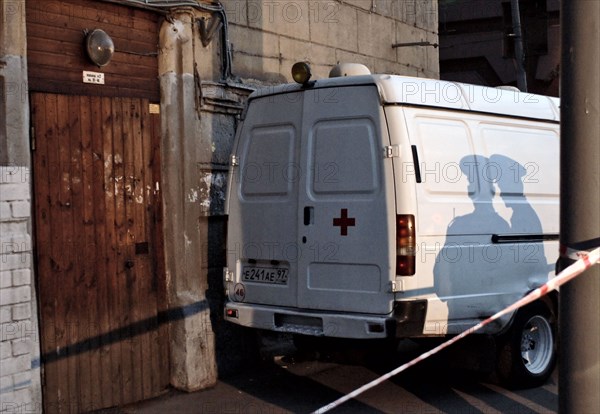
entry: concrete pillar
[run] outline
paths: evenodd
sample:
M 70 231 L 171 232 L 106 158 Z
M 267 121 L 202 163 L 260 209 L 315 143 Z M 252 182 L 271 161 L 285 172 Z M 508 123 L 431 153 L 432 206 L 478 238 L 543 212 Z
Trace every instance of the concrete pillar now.
M 161 84 L 162 165 L 162 184 L 168 305 L 171 314 L 182 315 L 171 320 L 170 333 L 171 384 L 177 388 L 188 391 L 192 391 L 215 385 L 217 377 L 214 339 L 206 293 L 208 288 L 207 273 L 202 265 L 202 251 L 206 244 L 202 205 L 199 198 L 199 165 L 211 156 L 209 147 L 201 144 L 201 127 L 198 104 L 199 80 L 195 76 L 195 43 L 200 42 L 194 22 L 194 9 L 173 9 L 171 16 L 163 24 L 160 35 L 159 73 Z
M 598 246 L 600 231 L 600 166 L 598 160 L 600 153 L 600 77 L 598 70 L 600 63 L 600 52 L 597 45 L 600 40 L 600 4 L 596 1 L 579 0 L 561 3 L 561 159 L 560 240 L 561 246 L 577 251 L 591 250 Z M 559 413 L 600 412 L 600 305 L 598 299 L 600 292 L 600 266 L 594 266 L 560 290 L 559 328 L 561 337 L 559 373 Z M 559 261 L 559 267 L 564 268 L 574 261 L 565 254 Z
M 18 1 L 0 0 L 0 91 L 1 95 L 0 106 L 0 165 L 10 165 L 29 166 L 30 160 L 28 134 L 29 118 L 27 82 L 26 48 L 25 13 L 25 1 Z

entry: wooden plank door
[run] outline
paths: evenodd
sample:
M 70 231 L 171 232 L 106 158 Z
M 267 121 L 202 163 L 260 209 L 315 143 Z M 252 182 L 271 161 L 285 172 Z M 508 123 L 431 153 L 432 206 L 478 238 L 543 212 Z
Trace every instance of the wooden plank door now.
M 37 268 L 45 413 L 74 413 L 121 405 L 155 396 L 168 386 L 168 348 L 166 327 L 161 319 L 164 314 L 165 281 L 162 260 L 161 217 L 159 187 L 159 154 L 160 132 L 159 115 L 150 113 L 148 99 L 33 93 L 31 98 L 35 146 L 33 153 L 35 208 L 35 239 Z

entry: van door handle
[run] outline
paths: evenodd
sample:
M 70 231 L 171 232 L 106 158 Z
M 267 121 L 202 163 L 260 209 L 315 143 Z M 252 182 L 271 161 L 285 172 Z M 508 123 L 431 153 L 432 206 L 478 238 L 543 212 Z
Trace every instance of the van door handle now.
M 314 207 L 310 207 L 306 206 L 308 207 L 304 207 L 304 224 L 305 226 L 314 224 Z

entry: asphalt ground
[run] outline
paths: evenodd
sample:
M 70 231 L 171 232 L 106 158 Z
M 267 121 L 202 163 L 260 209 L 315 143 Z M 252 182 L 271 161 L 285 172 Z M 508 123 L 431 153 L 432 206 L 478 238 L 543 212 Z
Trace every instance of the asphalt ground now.
M 385 357 L 360 349 L 339 349 L 322 352 L 298 352 L 289 342 L 272 340 L 262 347 L 262 360 L 221 380 L 212 388 L 192 393 L 186 393 L 173 390 L 158 398 L 109 411 L 122 414 L 185 413 L 229 414 L 240 413 L 309 413 L 329 403 L 387 372 L 422 352 L 423 348 L 411 344 L 400 344 L 400 351 Z M 546 384 L 535 389 L 509 390 L 489 379 L 487 368 L 473 367 L 473 347 L 465 346 L 423 362 L 331 411 L 335 413 L 416 413 L 554 413 L 558 411 L 558 378 L 556 370 Z M 481 341 L 473 346 L 481 347 Z

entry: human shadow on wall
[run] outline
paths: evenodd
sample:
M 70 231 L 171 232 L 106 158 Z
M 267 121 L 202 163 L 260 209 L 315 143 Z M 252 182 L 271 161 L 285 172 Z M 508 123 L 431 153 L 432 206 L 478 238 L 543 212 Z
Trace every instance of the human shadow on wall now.
M 434 286 L 439 299 L 446 304 L 448 312 L 447 334 L 456 334 L 472 326 L 473 321 L 486 318 L 507 306 L 530 290 L 545 282 L 551 269 L 547 263 L 541 242 L 542 234 L 541 221 L 524 194 L 524 179 L 527 170 L 513 159 L 502 155 L 493 155 L 488 158 L 481 155 L 469 155 L 460 160 L 460 169 L 468 180 L 467 193 L 473 204 L 473 212 L 453 218 L 447 228 L 445 242 L 436 259 L 434 270 Z M 493 201 L 497 190 L 505 206 L 513 211 L 508 223 L 495 209 Z

